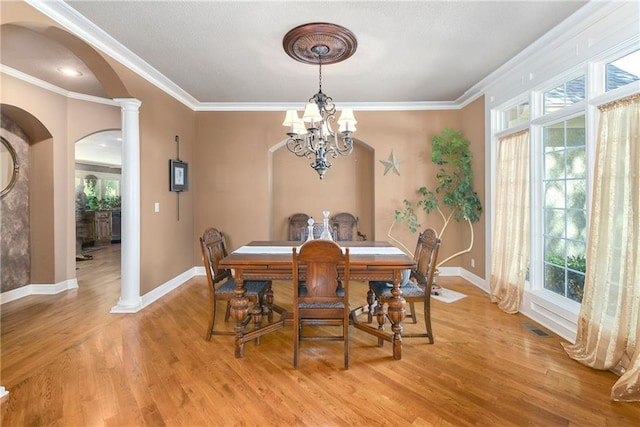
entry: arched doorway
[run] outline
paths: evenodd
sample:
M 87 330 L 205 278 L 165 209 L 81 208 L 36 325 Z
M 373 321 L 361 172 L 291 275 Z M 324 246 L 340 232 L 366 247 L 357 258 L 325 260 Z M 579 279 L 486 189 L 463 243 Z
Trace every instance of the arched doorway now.
M 91 252 L 101 250 L 121 243 L 121 196 L 122 140 L 120 128 L 95 132 L 82 138 L 75 143 L 75 177 L 76 261 L 90 260 L 93 256 Z M 119 250 L 115 253 L 120 254 Z

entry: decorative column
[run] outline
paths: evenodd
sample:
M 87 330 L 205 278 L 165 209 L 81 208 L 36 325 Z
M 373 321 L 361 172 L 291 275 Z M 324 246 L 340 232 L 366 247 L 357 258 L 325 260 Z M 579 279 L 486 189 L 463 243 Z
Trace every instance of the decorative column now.
M 117 305 L 111 309 L 111 313 L 134 313 L 142 309 L 142 300 L 140 294 L 140 147 L 139 114 L 140 101 L 134 98 L 122 98 L 114 100 L 122 106 L 122 165 L 121 202 L 122 220 L 121 251 L 121 295 Z

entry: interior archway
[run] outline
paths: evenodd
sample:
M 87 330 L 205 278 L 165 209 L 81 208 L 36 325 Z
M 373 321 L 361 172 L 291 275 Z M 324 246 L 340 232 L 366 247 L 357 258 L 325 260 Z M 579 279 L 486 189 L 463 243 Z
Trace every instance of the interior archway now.
M 322 181 L 310 165 L 311 159 L 297 157 L 286 148 L 286 139 L 272 147 L 270 161 L 270 238 L 276 240 L 285 240 L 287 235 L 287 218 L 293 214 L 300 212 L 310 215 L 317 221 L 322 221 L 322 211 L 327 210 L 333 213 L 349 212 L 359 217 L 361 231 L 371 239 L 374 239 L 374 182 L 373 178 L 374 166 L 374 149 L 362 141 L 355 139 L 354 150 L 350 155 L 330 159 L 333 165 L 326 173 Z

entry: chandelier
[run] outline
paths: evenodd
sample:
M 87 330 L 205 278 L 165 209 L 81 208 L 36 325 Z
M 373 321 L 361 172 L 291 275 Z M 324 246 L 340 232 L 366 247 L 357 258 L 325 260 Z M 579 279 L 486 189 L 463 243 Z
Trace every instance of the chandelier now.
M 284 50 L 293 58 L 304 63 L 319 64 L 319 91 L 311 97 L 305 107 L 302 119 L 295 110 L 287 110 L 283 125 L 289 128 L 286 146 L 293 153 L 299 157 L 306 157 L 314 161 L 310 165 L 322 179 L 326 171 L 332 166 L 328 156 L 335 158 L 339 155 L 345 156 L 353 152 L 353 140 L 352 135 L 356 130 L 356 121 L 352 108 L 343 108 L 337 121 L 338 131 L 334 131 L 336 108 L 332 98 L 322 92 L 322 64 L 338 63 L 351 56 L 355 51 L 357 44 L 355 37 L 348 29 L 334 24 L 314 23 L 296 27 L 287 34 L 283 41 Z

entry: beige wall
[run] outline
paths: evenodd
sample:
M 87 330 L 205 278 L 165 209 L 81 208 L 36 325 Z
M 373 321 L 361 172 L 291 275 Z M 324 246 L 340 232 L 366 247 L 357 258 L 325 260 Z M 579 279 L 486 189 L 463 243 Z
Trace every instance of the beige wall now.
M 61 282 L 75 278 L 75 222 L 74 179 L 75 140 L 95 130 L 120 128 L 120 109 L 116 107 L 70 99 L 26 83 L 3 74 L 1 82 L 2 94 L 0 101 L 4 104 L 19 107 L 41 122 L 53 137 L 38 141 L 31 141 L 30 154 L 31 162 L 30 193 L 31 253 L 32 257 L 31 282 L 48 284 Z
M 430 160 L 432 137 L 447 126 L 462 130 L 469 139 L 475 154 L 476 187 L 483 191 L 483 139 L 484 131 L 482 101 L 478 100 L 463 110 L 429 111 L 357 112 L 359 148 L 350 156 L 338 158 L 322 181 L 309 165 L 310 160 L 296 157 L 283 146 L 286 131 L 281 125 L 283 112 L 196 112 L 195 180 L 197 185 L 194 204 L 195 218 L 194 252 L 197 260 L 200 256 L 197 238 L 207 226 L 215 226 L 227 233 L 231 251 L 251 240 L 283 239 L 286 234 L 286 218 L 294 212 L 305 212 L 321 220 L 324 208 L 334 212 L 341 210 L 350 211 L 361 218 L 361 227 L 370 239 L 387 240 L 395 209 L 401 208 L 404 198 L 415 199 L 417 189 L 423 185 L 435 188 L 435 167 Z M 464 228 L 455 222 L 447 230 L 442 248 L 441 259 L 462 249 L 468 245 Z M 411 233 L 402 225 L 395 225 L 391 235 L 413 250 L 417 236 Z M 400 176 L 391 172 L 384 176 L 384 165 L 379 161 L 388 159 L 392 149 L 400 162 Z M 473 255 L 476 262 L 476 274 L 482 277 L 484 245 L 477 235 Z M 440 229 L 443 221 L 436 215 L 420 216 L 421 225 Z M 463 266 L 464 258 L 455 258 L 446 266 Z M 475 225 L 476 234 L 483 238 L 483 222 Z
M 485 227 L 486 223 L 485 218 L 486 207 L 485 174 L 485 167 L 484 154 L 485 146 L 484 142 L 485 132 L 485 120 L 484 97 L 482 97 L 467 106 L 461 111 L 462 115 L 462 124 L 461 129 L 464 135 L 470 142 L 470 147 L 474 155 L 472 165 L 472 169 L 474 173 L 474 187 L 483 206 L 483 212 L 479 221 L 473 224 L 473 230 L 474 244 L 472 250 L 467 254 L 463 255 L 457 264 L 481 278 L 485 278 L 485 250 L 486 232 Z M 467 226 L 462 226 L 461 231 L 461 237 L 464 242 L 471 242 L 471 232 Z M 471 262 L 473 258 L 476 267 L 472 267 Z
M 432 136 L 448 126 L 460 129 L 470 138 L 475 155 L 476 183 L 479 194 L 483 191 L 482 178 L 484 133 L 482 104 L 479 100 L 462 110 L 424 111 L 357 112 L 359 124 L 356 136 L 362 143 L 351 156 L 336 159 L 322 182 L 308 164 L 310 160 L 297 158 L 282 146 L 285 138 L 281 112 L 194 112 L 112 59 L 104 58 L 121 81 L 109 83 L 119 88 L 117 93 L 140 99 L 141 265 L 141 293 L 145 294 L 201 262 L 196 238 L 207 226 L 214 225 L 227 232 L 231 249 L 255 239 L 282 238 L 286 216 L 302 210 L 320 219 L 322 209 L 351 211 L 361 218 L 361 227 L 371 240 L 387 240 L 395 209 L 401 207 L 403 198 L 414 198 L 418 186 L 435 186 L 435 170 L 429 159 Z M 37 219 L 41 227 L 33 246 L 44 268 L 35 274 L 45 282 L 58 282 L 75 277 L 75 261 L 73 163 L 73 142 L 91 131 L 120 127 L 120 108 L 72 100 L 27 84 L 2 74 L 2 102 L 21 107 L 43 122 L 54 137 L 37 148 L 35 161 L 42 175 L 50 174 L 48 185 L 33 189 L 41 206 L 37 211 L 47 219 Z M 168 191 L 168 159 L 177 157 L 176 135 L 180 136 L 180 158 L 190 164 L 190 189 L 179 196 Z M 20 21 L 51 22 L 23 4 L 9 5 L 2 3 L 3 22 Z M 442 258 L 464 247 L 464 230 L 457 226 L 449 231 L 442 249 Z M 477 268 L 484 265 L 483 222 L 476 224 L 476 244 L 473 254 Z M 379 161 L 387 159 L 392 149 L 400 161 L 400 175 L 384 174 L 384 166 Z M 413 250 L 416 236 L 397 224 L 391 234 Z M 469 268 L 469 256 L 448 263 Z M 438 228 L 439 218 L 431 215 L 422 222 Z M 160 203 L 160 212 L 154 214 L 153 205 Z
M 194 222 L 194 196 L 198 183 L 194 176 L 195 113 L 187 107 L 115 61 L 106 58 L 126 87 L 130 96 L 142 102 L 139 111 L 140 141 L 140 223 L 141 227 L 140 282 L 141 294 L 145 294 L 193 267 L 196 263 L 193 250 Z M 174 141 L 177 135 L 180 140 L 179 158 L 189 164 L 189 190 L 178 195 L 169 191 L 169 159 L 176 159 L 178 155 L 178 144 Z M 160 204 L 160 211 L 156 214 L 153 207 L 156 202 Z

